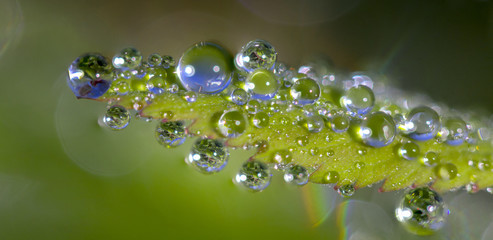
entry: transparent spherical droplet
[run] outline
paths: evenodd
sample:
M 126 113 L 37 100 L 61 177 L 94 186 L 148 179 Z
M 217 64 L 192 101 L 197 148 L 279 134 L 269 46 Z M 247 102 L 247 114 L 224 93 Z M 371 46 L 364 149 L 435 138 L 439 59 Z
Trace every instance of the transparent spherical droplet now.
M 94 53 L 86 54 L 79 57 L 69 66 L 68 73 L 69 77 L 67 81 L 69 86 L 77 98 L 86 98 L 95 99 L 107 92 L 113 79 L 113 68 L 104 56 Z
M 257 127 L 258 128 L 263 128 L 269 126 L 269 120 L 270 118 L 268 114 L 264 112 L 258 112 L 253 116 L 251 122 L 252 120 L 253 125 Z
M 448 131 L 447 139 L 446 140 L 447 144 L 455 146 L 455 145 L 459 145 L 462 144 L 468 135 L 468 132 L 467 125 L 462 119 L 458 118 L 449 118 L 444 121 L 444 126 Z
M 244 105 L 248 102 L 249 98 L 249 94 L 243 89 L 239 88 L 234 90 L 233 90 L 231 94 L 231 101 L 236 104 L 239 105 Z
M 194 144 L 186 160 L 187 163 L 193 166 L 201 172 L 209 174 L 215 173 L 221 171 L 226 165 L 228 160 L 229 154 L 228 149 L 219 140 L 213 139 L 198 139 Z
M 127 80 L 125 79 L 119 79 L 115 81 L 114 81 L 111 86 L 113 91 L 119 95 L 124 95 L 128 93 L 130 89 L 130 86 Z
M 270 170 L 267 165 L 259 161 L 255 160 L 251 160 L 243 164 L 239 171 L 236 175 L 235 179 L 236 183 L 237 183 L 246 188 L 253 191 L 261 191 L 268 187 L 270 183 L 272 175 Z
M 171 67 L 175 67 L 176 63 L 175 59 L 171 56 L 165 55 L 163 56 L 162 57 L 162 61 L 161 65 L 162 67 L 167 69 Z
M 304 119 L 303 125 L 309 132 L 316 133 L 321 132 L 325 124 L 325 122 L 322 116 L 318 115 L 314 115 Z
M 257 69 L 248 75 L 245 82 L 245 86 L 246 90 L 251 94 L 251 98 L 265 100 L 269 100 L 275 96 L 280 86 L 280 82 L 276 75 L 272 72 L 268 70 L 262 69 Z
M 354 194 L 355 190 L 354 185 L 352 184 L 345 184 L 347 185 L 343 185 L 338 188 L 338 193 L 343 197 L 350 197 Z
M 149 66 L 153 67 L 157 67 L 161 66 L 163 59 L 159 54 L 155 53 L 148 56 L 148 61 Z
M 196 102 L 198 96 L 196 95 L 198 94 L 192 91 L 188 91 L 184 93 L 183 97 L 187 102 L 191 103 Z
M 255 40 L 246 44 L 242 49 L 237 55 L 235 59 L 235 63 L 237 68 L 249 72 L 253 71 L 257 69 L 272 69 L 276 62 L 277 57 L 277 53 L 274 48 L 269 42 L 262 40 Z
M 339 180 L 339 173 L 336 171 L 328 171 L 323 177 L 322 182 L 325 184 L 334 184 L 338 182 Z
M 300 136 L 296 138 L 296 143 L 300 146 L 307 146 L 309 142 L 309 137 L 307 136 Z
M 142 57 L 141 53 L 137 49 L 129 47 L 122 50 L 117 54 L 113 57 L 113 65 L 114 67 L 122 70 L 135 69 L 140 66 L 142 61 Z
M 308 182 L 309 174 L 308 170 L 304 167 L 299 165 L 295 165 L 291 166 L 285 171 L 284 176 L 284 181 L 288 183 L 297 185 L 301 186 L 307 184 Z
M 348 116 L 344 114 L 337 114 L 332 117 L 329 122 L 329 125 L 332 130 L 337 133 L 341 133 L 347 131 L 350 125 L 350 120 Z
M 345 94 L 341 99 L 341 104 L 349 111 L 359 114 L 365 114 L 371 111 L 374 105 L 375 101 L 375 97 L 372 89 L 366 86 L 360 85 L 359 86 L 353 87 L 347 90 Z
M 292 154 L 290 151 L 286 150 L 279 150 L 275 152 L 274 153 L 272 159 L 275 164 L 275 168 L 281 170 L 283 170 L 292 162 L 293 158 Z
M 179 61 L 177 69 L 177 75 L 184 87 L 188 90 L 201 93 L 214 94 L 222 91 L 230 84 L 232 76 L 232 70 L 233 68 L 231 59 L 227 51 L 218 45 L 207 42 L 201 42 L 188 49 L 182 56 Z
M 146 88 L 151 92 L 155 94 L 161 94 L 165 92 L 169 87 L 169 85 L 168 83 L 163 77 L 159 76 L 154 76 L 148 80 L 146 84 Z
M 235 137 L 239 136 L 244 133 L 247 127 L 247 120 L 245 116 L 242 112 L 235 110 L 231 110 L 233 111 L 229 111 L 225 112 L 221 115 L 217 124 L 218 130 L 224 137 Z
M 308 78 L 302 78 L 295 81 L 290 90 L 290 94 L 293 99 L 294 103 L 298 105 L 302 105 L 311 104 L 315 102 L 320 98 L 321 90 L 319 85 L 315 80 Z
M 409 134 L 410 137 L 414 139 L 419 141 L 423 141 L 428 140 L 436 136 L 441 127 L 440 119 L 438 113 L 434 110 L 428 107 L 424 106 L 420 106 L 411 110 L 408 115 L 407 119 L 415 126 L 415 131 Z
M 251 100 L 246 104 L 245 108 L 249 114 L 254 114 L 258 112 L 261 108 L 261 103 L 259 101 L 255 100 Z
M 420 154 L 419 145 L 414 142 L 410 141 L 404 143 L 402 143 L 398 149 L 398 151 L 397 149 L 398 155 L 407 160 L 412 160 L 416 159 L 419 155 Z
M 128 125 L 130 121 L 130 113 L 124 107 L 118 106 L 111 106 L 107 111 L 103 117 L 103 123 L 111 129 L 114 130 L 119 130 L 123 129 L 128 126 Z
M 449 214 L 449 212 L 442 199 L 436 192 L 426 187 L 422 187 L 420 188 L 412 189 L 405 194 L 395 211 L 395 215 L 398 221 L 399 221 L 404 225 L 407 230 L 415 234 L 422 235 L 430 235 L 443 227 Z
M 438 164 L 436 167 L 435 172 L 436 170 L 436 174 L 440 179 L 447 180 L 451 180 L 457 177 L 458 173 L 458 169 L 457 168 L 454 164 L 450 163 L 445 163 L 443 164 Z
M 421 159 L 421 163 L 424 165 L 431 167 L 436 166 L 439 162 L 439 155 L 435 152 L 430 151 L 426 153 L 425 153 L 423 157 Z
M 176 147 L 184 143 L 186 139 L 186 131 L 183 122 L 179 121 L 169 121 L 165 122 L 160 122 L 157 126 L 155 132 L 155 136 L 158 142 L 165 147 L 170 148 Z
M 394 139 L 396 134 L 396 129 L 395 124 L 392 117 L 382 112 L 376 112 L 369 115 L 362 123 L 360 127 L 357 132 L 358 135 L 365 144 L 374 147 L 381 147 L 389 145 Z

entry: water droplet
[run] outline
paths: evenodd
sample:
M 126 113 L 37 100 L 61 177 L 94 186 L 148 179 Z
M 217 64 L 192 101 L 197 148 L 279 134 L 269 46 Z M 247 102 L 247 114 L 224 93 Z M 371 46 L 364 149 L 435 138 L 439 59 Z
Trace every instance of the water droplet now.
M 366 120 L 363 121 L 360 127 L 357 131 L 358 136 L 361 138 L 364 143 L 370 146 L 375 147 L 381 147 L 389 145 L 393 140 L 396 134 L 396 129 L 395 124 L 392 117 L 382 112 L 376 112 L 369 115 Z
M 264 112 L 258 112 L 252 117 L 252 121 L 253 125 L 257 127 L 258 128 L 263 128 L 268 126 L 269 124 L 269 119 L 270 119 L 268 114 Z
M 309 132 L 316 133 L 320 132 L 323 129 L 325 121 L 324 120 L 321 115 L 313 115 L 313 116 L 305 118 L 303 122 L 303 125 Z
M 348 116 L 344 114 L 337 114 L 332 117 L 329 122 L 330 127 L 334 132 L 339 133 L 346 132 L 350 125 L 350 120 Z
M 186 133 L 185 128 L 183 122 L 179 121 L 168 121 L 166 122 L 160 122 L 157 126 L 155 132 L 155 136 L 158 142 L 165 147 L 170 148 L 176 147 L 184 143 L 186 139 Z
M 359 86 L 353 87 L 346 91 L 345 95 L 341 99 L 341 105 L 347 108 L 348 111 L 363 115 L 371 111 L 374 105 L 375 101 L 375 97 L 372 89 L 366 86 L 360 85 Z
M 191 103 L 196 102 L 198 96 L 196 95 L 198 94 L 192 91 L 187 91 L 183 96 L 183 97 L 187 102 Z
M 363 148 L 359 149 L 358 148 L 357 153 L 362 156 L 367 154 L 367 150 Z
M 273 155 L 273 161 L 275 164 L 275 168 L 281 170 L 285 169 L 292 161 L 293 159 L 292 153 L 290 151 L 286 150 L 278 150 L 280 151 L 276 151 Z
M 486 159 L 483 159 L 479 161 L 477 165 L 478 169 L 482 170 L 483 171 L 491 170 L 491 165 L 490 161 Z
M 219 140 L 211 139 L 198 139 L 194 144 L 186 160 L 187 163 L 193 166 L 201 172 L 209 174 L 215 173 L 221 171 L 226 165 L 229 157 L 229 153 L 226 147 Z
M 468 136 L 468 132 L 467 125 L 462 119 L 458 118 L 449 118 L 444 121 L 444 127 L 448 130 L 447 143 L 448 144 L 453 146 L 462 144 L 467 136 Z
M 162 67 L 167 69 L 171 67 L 175 67 L 176 63 L 175 59 L 173 57 L 166 55 L 164 56 L 162 56 Z
M 201 42 L 188 49 L 182 56 L 179 61 L 177 69 L 177 74 L 183 86 L 188 90 L 201 93 L 214 94 L 222 91 L 230 84 L 232 76 L 232 67 L 229 54 L 221 46 L 208 42 Z
M 345 184 L 347 185 L 343 185 L 338 188 L 338 192 L 341 196 L 346 198 L 350 197 L 354 194 L 355 190 L 354 185 L 352 184 Z
M 440 119 L 438 113 L 434 110 L 430 108 L 425 106 L 421 106 L 413 109 L 409 113 L 407 119 L 412 122 L 415 127 L 415 131 L 409 134 L 410 137 L 414 139 L 419 141 L 423 141 L 428 140 L 436 136 L 441 127 Z
M 307 146 L 309 142 L 309 137 L 307 136 L 300 136 L 296 138 L 296 143 L 300 146 Z
M 334 184 L 338 182 L 339 180 L 339 173 L 336 171 L 328 171 L 323 177 L 322 183 L 323 182 L 325 184 Z
M 272 176 L 270 170 L 267 165 L 259 161 L 255 160 L 251 160 L 244 163 L 237 174 L 236 173 L 235 182 L 250 190 L 258 192 L 263 190 L 269 186 Z
M 127 94 L 130 88 L 130 86 L 127 80 L 125 79 L 118 79 L 112 83 L 112 90 L 118 94 L 119 95 L 123 95 Z
M 220 133 L 225 137 L 237 137 L 244 133 L 247 127 L 247 120 L 245 116 L 242 112 L 235 110 L 231 110 L 233 111 L 228 111 L 223 113 L 220 117 L 217 125 L 219 133 Z
M 113 66 L 124 71 L 131 69 L 135 69 L 135 68 L 139 67 L 142 61 L 142 57 L 141 53 L 137 49 L 129 47 L 124 49 L 113 57 Z
M 130 121 L 130 115 L 128 111 L 123 107 L 119 106 L 111 106 L 107 111 L 103 117 L 103 121 L 106 126 L 113 130 L 119 130 L 123 129 L 128 126 L 128 125 Z
M 395 211 L 395 215 L 398 221 L 401 221 L 407 230 L 415 234 L 422 235 L 428 235 L 433 233 L 442 228 L 444 225 L 449 212 L 442 199 L 436 192 L 426 187 L 422 187 L 420 188 L 412 189 L 405 194 Z
M 146 86 L 149 91 L 155 94 L 160 94 L 164 93 L 167 88 L 168 88 L 168 84 L 164 79 L 163 77 L 159 76 L 154 76 L 148 80 Z
M 249 98 L 249 96 L 247 92 L 243 89 L 240 88 L 233 90 L 231 94 L 231 101 L 236 104 L 239 105 L 244 105 L 248 102 Z
M 364 162 L 361 162 L 359 161 L 355 163 L 354 166 L 355 168 L 360 170 L 364 168 L 366 165 Z
M 430 151 L 430 152 L 425 153 L 425 154 L 421 159 L 421 163 L 427 166 L 431 167 L 436 166 L 439 162 L 439 155 L 435 152 Z
M 278 90 L 280 86 L 279 80 L 274 73 L 268 70 L 262 69 L 258 69 L 249 74 L 245 82 L 245 87 L 247 91 L 251 94 L 251 98 L 264 100 L 268 100 L 274 97 Z
M 414 142 L 410 141 L 404 143 L 402 143 L 398 149 L 398 151 L 397 149 L 398 155 L 407 160 L 413 160 L 417 158 L 419 156 L 420 152 L 419 145 Z
M 261 108 L 261 103 L 257 100 L 250 100 L 245 107 L 245 109 L 249 112 L 247 113 L 253 114 L 257 113 Z
M 155 53 L 148 56 L 148 62 L 149 66 L 153 67 L 157 67 L 161 66 L 163 58 L 162 60 L 162 58 L 159 54 Z
M 305 167 L 298 165 L 294 165 L 292 166 L 291 166 L 286 170 L 284 174 L 284 178 L 285 182 L 301 186 L 307 184 L 308 182 L 309 175 L 308 171 Z
M 240 69 L 249 72 L 253 71 L 257 69 L 272 69 L 276 63 L 277 53 L 274 48 L 269 42 L 262 40 L 254 40 L 247 43 L 237 55 L 235 59 L 235 63 L 238 69 Z
M 295 103 L 295 104 L 300 105 L 312 104 L 313 103 L 319 99 L 321 92 L 319 84 L 314 80 L 309 78 L 303 78 L 296 80 L 290 90 L 290 93 Z
M 95 99 L 103 95 L 108 90 L 113 79 L 113 69 L 104 56 L 94 53 L 83 55 L 74 60 L 68 70 L 69 77 L 67 81 L 69 86 L 77 98 L 86 98 Z
M 457 177 L 458 173 L 458 169 L 457 168 L 454 164 L 450 163 L 444 163 L 446 164 L 441 164 L 437 165 L 436 169 L 436 175 L 440 178 L 444 180 L 451 180 Z

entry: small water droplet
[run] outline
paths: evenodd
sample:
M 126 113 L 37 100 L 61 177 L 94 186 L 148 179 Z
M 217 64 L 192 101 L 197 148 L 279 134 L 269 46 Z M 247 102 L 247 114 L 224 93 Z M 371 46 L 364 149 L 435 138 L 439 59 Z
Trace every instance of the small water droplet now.
M 419 141 L 423 141 L 431 139 L 436 136 L 441 127 L 440 119 L 438 113 L 434 110 L 430 108 L 425 106 L 421 106 L 413 109 L 408 113 L 407 119 L 412 122 L 415 127 L 415 131 L 409 134 L 410 137 L 414 139 Z
M 444 180 L 451 180 L 457 177 L 458 173 L 458 169 L 457 168 L 454 164 L 450 163 L 444 163 L 446 164 L 441 164 L 437 165 L 436 170 L 436 175 L 440 178 Z
M 462 144 L 468 135 L 468 133 L 467 124 L 460 118 L 449 118 L 444 121 L 444 126 L 448 131 L 447 139 L 446 140 L 447 144 L 455 146 L 458 145 Z
M 290 93 L 294 101 L 293 102 L 297 105 L 302 105 L 311 104 L 317 101 L 320 97 L 321 92 L 319 84 L 314 80 L 309 78 L 302 78 L 297 80 L 296 80 L 290 90 Z
M 275 168 L 281 170 L 283 170 L 292 162 L 293 158 L 292 153 L 288 150 L 278 150 L 273 154 L 273 158 L 272 159 L 275 164 Z
M 113 130 L 119 130 L 123 129 L 128 126 L 128 125 L 130 121 L 130 113 L 123 107 L 115 105 L 110 107 L 105 114 L 102 119 L 104 124 Z
M 261 191 L 268 187 L 270 183 L 272 176 L 271 172 L 267 165 L 259 161 L 255 160 L 249 160 L 243 164 L 239 171 L 236 175 L 235 182 L 248 189 L 252 191 L 257 192 Z
M 407 160 L 413 160 L 417 158 L 419 156 L 420 152 L 419 145 L 414 142 L 410 141 L 408 141 L 401 144 L 397 151 L 398 155 Z
M 258 128 L 263 128 L 269 126 L 269 120 L 270 118 L 268 114 L 264 112 L 258 112 L 253 116 L 251 122 L 252 120 L 253 125 L 257 127 Z
M 220 117 L 218 121 L 217 126 L 219 133 L 225 137 L 237 137 L 244 133 L 247 127 L 247 120 L 245 116 L 242 112 L 235 110 L 231 110 L 233 111 L 227 111 L 223 113 Z
M 345 184 L 347 185 L 343 185 L 338 188 L 338 192 L 341 196 L 346 198 L 350 197 L 354 194 L 355 190 L 354 185 L 352 184 Z
M 245 109 L 246 109 L 248 113 L 253 114 L 257 113 L 261 108 L 261 103 L 257 100 L 251 100 L 246 104 Z
M 345 95 L 341 99 L 341 105 L 347 108 L 348 111 L 363 115 L 371 111 L 374 105 L 375 101 L 375 97 L 372 89 L 368 87 L 363 85 L 352 87 L 346 91 Z
M 155 136 L 158 142 L 165 147 L 170 148 L 176 147 L 184 143 L 186 139 L 186 133 L 185 128 L 183 122 L 179 121 L 169 121 L 167 122 L 160 122 L 157 126 L 155 132 Z
M 113 57 L 113 66 L 124 71 L 131 69 L 135 69 L 140 66 L 142 61 L 142 57 L 141 53 L 137 49 L 129 47 L 122 50 L 117 54 Z
M 339 133 L 346 132 L 350 125 L 350 120 L 348 116 L 344 114 L 337 114 L 332 116 L 329 122 L 330 127 L 334 132 Z
M 231 94 L 231 101 L 236 104 L 239 105 L 244 105 L 248 102 L 249 98 L 249 96 L 247 92 L 243 89 L 240 88 L 233 90 Z
M 436 152 L 430 151 L 426 153 L 425 154 L 421 159 L 421 163 L 427 166 L 432 167 L 436 166 L 439 162 L 439 156 Z
M 357 134 L 365 144 L 374 147 L 381 147 L 389 145 L 393 140 L 396 134 L 396 129 L 395 124 L 392 118 L 388 115 L 382 112 L 376 112 L 369 115 L 366 120 L 364 120 L 357 131 Z
M 339 180 L 339 173 L 336 171 L 328 171 L 323 177 L 322 182 L 325 184 L 334 184 L 338 182 Z
M 307 169 L 305 167 L 298 165 L 294 165 L 292 166 L 291 166 L 286 170 L 284 174 L 284 178 L 285 182 L 292 184 L 294 184 L 300 186 L 304 185 L 308 183 L 309 174 Z
M 226 165 L 229 157 L 229 153 L 226 147 L 219 140 L 211 139 L 198 139 L 194 144 L 186 160 L 187 163 L 193 166 L 198 170 L 203 173 L 210 174 L 218 172 L 222 170 Z
M 249 74 L 245 82 L 245 86 L 246 90 L 251 94 L 251 98 L 265 100 L 269 100 L 275 96 L 280 86 L 279 80 L 275 74 L 270 71 L 263 69 L 258 69 Z
M 192 91 L 187 91 L 183 96 L 183 97 L 187 102 L 191 103 L 196 102 L 198 96 L 196 95 L 198 94 Z
M 262 40 L 258 39 L 258 40 L 251 41 L 245 45 L 237 55 L 235 59 L 236 68 L 249 72 L 253 71 L 257 69 L 272 69 L 276 62 L 277 57 L 277 53 L 274 48 L 269 42 Z
M 161 64 L 163 68 L 167 69 L 171 67 L 175 67 L 176 63 L 175 59 L 173 57 L 166 55 L 164 56 L 162 56 L 162 64 Z
M 155 53 L 148 56 L 148 62 L 149 66 L 153 67 L 157 67 L 161 66 L 163 58 L 162 60 L 162 58 L 159 54 Z
M 147 81 L 146 86 L 149 91 L 155 94 L 160 94 L 164 93 L 167 88 L 168 88 L 168 84 L 164 79 L 163 77 L 159 76 L 153 76 Z
M 296 143 L 300 146 L 307 146 L 309 142 L 309 137 L 307 136 L 300 136 L 296 138 Z
M 402 223 L 409 232 L 420 235 L 430 235 L 443 227 L 449 214 L 449 211 L 445 205 L 440 195 L 434 191 L 426 187 L 422 187 L 420 188 L 412 189 L 405 194 L 395 211 L 395 215 L 398 221 Z
M 313 133 L 317 133 L 321 131 L 322 131 L 325 122 L 322 116 L 318 115 L 314 115 L 304 119 L 303 124 L 303 125 L 309 132 Z

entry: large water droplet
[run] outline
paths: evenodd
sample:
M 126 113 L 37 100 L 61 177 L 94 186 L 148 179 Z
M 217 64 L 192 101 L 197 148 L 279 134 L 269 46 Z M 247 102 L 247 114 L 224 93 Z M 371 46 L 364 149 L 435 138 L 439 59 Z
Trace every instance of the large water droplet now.
M 397 151 L 398 153 L 398 155 L 407 160 L 412 160 L 416 159 L 419 155 L 420 154 L 419 145 L 414 142 L 410 141 L 409 141 L 401 144 Z
M 229 153 L 226 147 L 219 140 L 211 139 L 198 139 L 194 144 L 186 160 L 187 163 L 193 166 L 201 172 L 204 173 L 210 174 L 218 172 L 223 169 L 226 165 L 229 157 Z
M 319 85 L 315 80 L 308 78 L 301 78 L 294 82 L 294 83 L 290 90 L 290 93 L 294 100 L 295 104 L 300 105 L 312 104 L 313 103 L 319 99 L 321 92 L 320 86 Z
M 119 130 L 123 129 L 128 126 L 130 119 L 130 115 L 128 111 L 123 107 L 119 106 L 113 106 L 109 108 L 105 114 L 102 119 L 104 124 L 113 130 Z
M 366 86 L 360 85 L 359 86 L 353 87 L 346 91 L 345 95 L 341 99 L 341 105 L 345 106 L 349 112 L 353 112 L 359 114 L 365 114 L 369 112 L 373 108 L 375 101 L 375 97 L 373 92 L 371 88 Z
M 184 143 L 186 139 L 186 133 L 185 128 L 183 122 L 179 121 L 168 121 L 166 122 L 160 122 L 157 126 L 155 132 L 155 136 L 158 142 L 162 145 L 169 148 L 176 147 Z
M 270 170 L 267 165 L 259 161 L 255 160 L 250 160 L 243 164 L 236 176 L 235 181 L 239 184 L 245 187 L 250 190 L 255 191 L 261 191 L 265 189 L 269 185 L 272 176 Z
M 433 233 L 443 227 L 449 212 L 442 199 L 436 192 L 426 187 L 421 187 L 408 191 L 400 202 L 395 211 L 395 215 L 398 221 L 404 224 L 407 230 L 418 235 L 428 235 Z
M 274 48 L 269 42 L 262 40 L 255 40 L 246 44 L 242 49 L 237 55 L 235 59 L 235 63 L 238 69 L 241 69 L 245 71 L 250 72 L 257 69 L 272 69 L 276 62 L 277 57 L 277 53 Z
M 291 166 L 286 170 L 284 174 L 284 178 L 285 182 L 292 184 L 299 185 L 299 186 L 307 184 L 309 175 L 308 171 L 305 167 L 298 165 L 295 165 Z
M 262 69 L 258 69 L 253 72 L 249 74 L 246 80 L 245 85 L 247 91 L 251 94 L 251 98 L 257 99 L 268 100 L 274 97 L 278 90 L 280 86 L 279 80 L 274 73 L 268 70 Z
M 396 134 L 396 129 L 395 124 L 392 117 L 382 112 L 376 112 L 369 115 L 362 123 L 357 132 L 358 136 L 361 138 L 364 143 L 370 146 L 375 147 L 381 147 L 389 145 L 393 140 Z
M 105 57 L 99 54 L 93 53 L 86 54 L 79 57 L 72 63 L 68 70 L 69 77 L 68 80 L 68 84 L 71 89 L 78 98 L 88 98 L 95 99 L 103 95 L 108 90 L 113 79 L 113 69 Z
M 231 110 L 233 111 L 227 111 L 222 114 L 219 119 L 217 124 L 217 128 L 220 134 L 225 137 L 235 137 L 239 136 L 244 133 L 247 127 L 247 120 L 245 116 L 242 112 L 235 110 Z
M 415 108 L 410 111 L 407 118 L 415 127 L 415 131 L 409 134 L 410 137 L 414 139 L 419 141 L 423 141 L 428 140 L 436 136 L 441 127 L 440 119 L 438 113 L 434 110 L 428 107 L 424 106 L 420 106 Z
M 229 54 L 221 47 L 215 44 L 207 42 L 201 42 L 188 49 L 182 56 L 179 61 L 177 69 L 177 74 L 183 86 L 188 90 L 203 93 L 211 94 L 220 92 L 230 84 L 232 76 L 232 63 Z
M 140 66 L 140 65 L 142 61 L 142 57 L 141 53 L 137 49 L 129 47 L 124 49 L 113 57 L 113 66 L 124 71 L 130 69 L 134 69 Z

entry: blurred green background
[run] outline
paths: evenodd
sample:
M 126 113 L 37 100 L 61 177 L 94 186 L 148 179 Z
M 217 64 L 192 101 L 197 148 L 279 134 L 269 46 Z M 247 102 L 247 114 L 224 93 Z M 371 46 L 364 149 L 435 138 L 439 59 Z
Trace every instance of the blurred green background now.
M 76 100 L 66 85 L 66 69 L 75 58 L 84 52 L 100 52 L 109 56 L 127 46 L 137 47 L 146 55 L 156 52 L 171 55 L 178 59 L 186 48 L 196 42 L 206 40 L 218 41 L 233 52 L 252 39 L 264 38 L 276 47 L 281 61 L 296 66 L 312 55 L 321 53 L 330 56 L 338 68 L 350 70 L 363 70 L 386 74 L 397 86 L 429 95 L 434 99 L 462 109 L 481 108 L 488 114 L 493 110 L 492 78 L 493 70 L 493 9 L 490 1 L 470 0 L 429 1 L 304 0 L 246 1 L 58 1 L 0 0 L 0 111 L 0 239 L 353 239 L 491 239 L 493 235 L 491 194 L 483 193 L 470 195 L 460 192 L 445 195 L 452 212 L 449 224 L 435 236 L 424 238 L 408 235 L 393 219 L 393 209 L 400 192 L 377 193 L 376 188 L 359 190 L 350 201 L 344 200 L 326 186 L 312 185 L 296 188 L 284 184 L 278 173 L 274 176 L 271 186 L 263 192 L 254 194 L 238 189 L 230 179 L 249 153 L 239 150 L 232 151 L 229 164 L 224 171 L 213 176 L 204 176 L 187 167 L 183 160 L 191 144 L 191 140 L 176 149 L 164 149 L 155 142 L 153 134 L 155 124 L 133 119 L 129 127 L 122 132 L 110 132 L 98 126 L 97 121 L 106 104 L 87 100 Z

